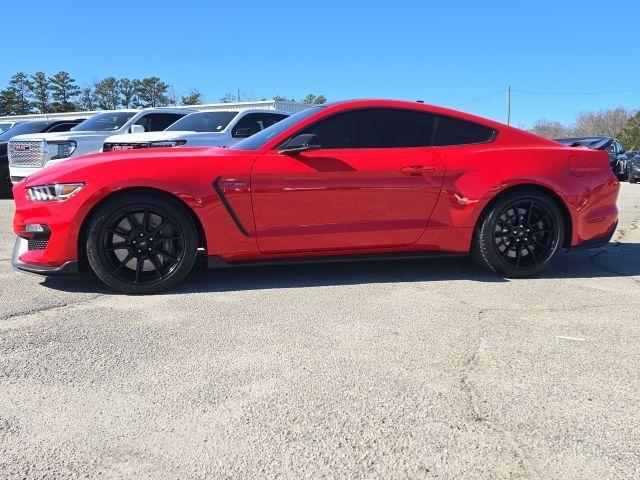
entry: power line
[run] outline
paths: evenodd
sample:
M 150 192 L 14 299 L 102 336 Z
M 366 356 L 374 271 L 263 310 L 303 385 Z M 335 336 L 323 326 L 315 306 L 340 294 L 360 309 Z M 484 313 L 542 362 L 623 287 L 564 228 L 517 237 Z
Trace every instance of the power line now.
M 454 107 L 457 107 L 466 105 L 477 102 L 478 101 L 493 97 L 506 92 L 507 91 L 506 89 L 502 89 L 502 90 L 495 92 L 491 94 L 474 99 L 466 102 L 454 105 Z
M 640 87 L 635 88 L 618 90 L 601 91 L 583 92 L 573 92 L 561 91 L 555 92 L 541 91 L 537 91 L 517 89 L 511 90 L 514 92 L 529 94 L 542 95 L 600 95 L 605 94 L 626 93 L 640 91 Z

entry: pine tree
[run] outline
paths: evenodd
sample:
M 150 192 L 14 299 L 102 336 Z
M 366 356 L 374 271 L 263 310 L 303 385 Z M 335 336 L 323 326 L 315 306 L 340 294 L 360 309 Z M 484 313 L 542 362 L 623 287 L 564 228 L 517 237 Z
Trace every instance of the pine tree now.
M 96 103 L 100 109 L 109 110 L 113 110 L 118 108 L 120 101 L 119 81 L 115 77 L 110 76 L 96 83 L 94 87 L 94 98 Z
M 56 112 L 67 112 L 76 110 L 78 108 L 74 100 L 80 95 L 80 88 L 75 84 L 75 80 L 66 71 L 61 71 L 49 79 L 51 86 L 52 95 L 54 102 L 53 106 Z
M 50 85 L 46 75 L 42 72 L 37 72 L 31 76 L 30 88 L 33 99 L 33 106 L 37 109 L 39 113 L 48 113 L 51 107 L 50 102 Z
M 31 84 L 27 75 L 21 71 L 12 76 L 9 82 L 9 89 L 12 89 L 13 103 L 12 109 L 15 115 L 25 115 L 31 113 L 31 103 L 29 99 Z
M 187 95 L 182 97 L 181 100 L 181 105 L 198 105 L 202 103 L 202 99 L 203 93 L 196 89 L 191 89 Z

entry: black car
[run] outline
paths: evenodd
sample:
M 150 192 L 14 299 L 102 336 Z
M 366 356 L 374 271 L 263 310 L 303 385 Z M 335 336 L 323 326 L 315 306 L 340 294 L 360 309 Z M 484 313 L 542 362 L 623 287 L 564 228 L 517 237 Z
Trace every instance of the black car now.
M 630 152 L 635 155 L 628 157 L 626 170 L 627 174 L 627 178 L 630 183 L 638 183 L 640 180 L 640 152 Z
M 7 145 L 9 140 L 13 137 L 18 135 L 36 133 L 62 132 L 70 130 L 85 119 L 75 119 L 73 120 L 41 120 L 21 122 L 17 122 L 10 128 L 0 134 L 0 198 L 10 198 L 11 195 L 12 185 L 10 178 L 7 151 Z
M 602 136 L 595 136 L 593 137 L 580 137 L 555 139 L 556 142 L 575 147 L 584 147 L 596 150 L 606 150 L 610 157 L 610 166 L 615 175 L 620 179 L 625 179 L 627 171 L 627 156 L 625 151 L 619 141 L 612 137 Z

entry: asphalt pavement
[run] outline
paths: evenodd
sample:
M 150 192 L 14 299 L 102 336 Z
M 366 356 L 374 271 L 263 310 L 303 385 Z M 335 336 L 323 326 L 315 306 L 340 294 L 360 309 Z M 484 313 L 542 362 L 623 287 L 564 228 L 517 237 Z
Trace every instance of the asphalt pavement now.
M 238 478 L 452 478 L 639 478 L 640 470 L 640 185 L 623 184 L 619 205 L 621 216 L 618 233 L 606 248 L 563 255 L 553 268 L 537 279 L 503 280 L 462 259 L 249 268 L 212 272 L 199 265 L 179 289 L 159 296 L 127 297 L 113 293 L 94 280 L 55 280 L 17 273 L 11 269 L 13 202 L 0 200 L 0 478 Z

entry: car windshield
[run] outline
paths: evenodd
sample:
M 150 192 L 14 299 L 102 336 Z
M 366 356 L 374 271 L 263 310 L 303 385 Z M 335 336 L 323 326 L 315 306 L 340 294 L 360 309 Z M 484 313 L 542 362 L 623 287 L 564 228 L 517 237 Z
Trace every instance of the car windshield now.
M 190 114 L 182 118 L 171 125 L 164 131 L 181 131 L 204 132 L 220 132 L 224 130 L 232 120 L 240 112 L 222 111 L 215 112 L 202 112 Z
M 109 112 L 107 113 L 97 114 L 79 124 L 71 130 L 75 131 L 114 131 L 119 129 L 130 119 L 137 113 L 135 112 Z
M 12 124 L 10 123 L 0 123 L 0 134 L 7 130 L 11 127 Z
M 51 122 L 34 121 L 30 122 L 20 123 L 15 125 L 11 128 L 0 134 L 0 142 L 4 142 L 15 136 L 19 135 L 35 133 L 39 133 L 46 129 L 46 128 Z
M 255 150 L 260 148 L 277 136 L 303 120 L 316 114 L 326 107 L 322 106 L 316 106 L 306 109 L 282 120 L 275 124 L 257 133 L 246 139 L 239 142 L 231 147 L 232 149 L 245 150 Z

